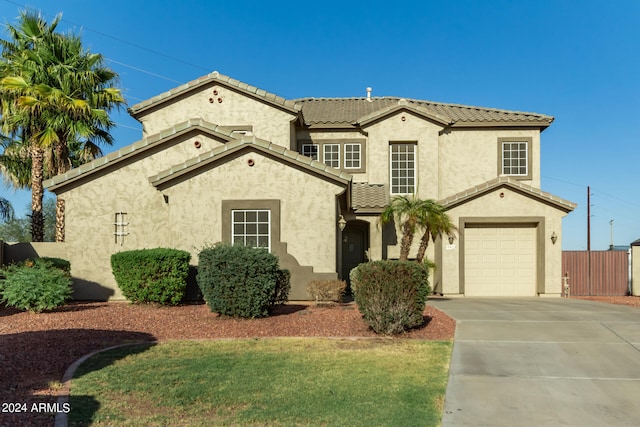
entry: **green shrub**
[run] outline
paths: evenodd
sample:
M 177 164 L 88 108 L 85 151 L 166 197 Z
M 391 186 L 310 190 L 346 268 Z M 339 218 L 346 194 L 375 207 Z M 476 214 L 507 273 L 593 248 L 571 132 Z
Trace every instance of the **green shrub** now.
M 339 302 L 344 294 L 347 286 L 346 281 L 334 280 L 315 280 L 309 282 L 306 289 L 309 294 L 316 302 Z
M 285 303 L 288 299 L 288 295 L 290 288 L 290 275 L 288 271 L 279 269 L 277 257 L 263 249 L 258 249 L 241 246 L 234 246 L 227 244 L 216 244 L 201 251 L 199 255 L 197 282 L 211 311 L 227 316 L 249 318 L 266 317 L 274 306 Z
M 58 268 L 54 267 L 52 263 L 44 261 L 39 261 L 31 266 L 25 265 L 13 265 L 2 271 L 6 280 L 0 283 L 0 293 L 2 297 L 0 300 L 8 306 L 33 312 L 40 312 L 53 309 L 62 306 L 71 296 L 72 292 L 70 276 Z
M 38 258 L 28 259 L 19 263 L 17 265 L 32 267 L 30 266 L 45 264 L 58 269 L 62 271 L 66 274 L 70 276 L 71 272 L 71 266 L 69 261 L 64 259 L 53 257 L 40 257 Z
M 113 273 L 118 286 L 126 298 L 135 303 L 156 303 L 168 305 L 176 305 L 182 300 L 185 294 L 191 256 L 189 252 L 175 249 L 163 248 L 135 250 L 116 253 L 111 256 L 111 264 Z
M 351 274 L 355 300 L 366 322 L 376 333 L 388 335 L 399 334 L 411 328 L 419 326 L 423 323 L 423 313 L 429 290 L 429 271 L 427 266 L 414 262 L 386 261 L 374 261 L 359 265 Z

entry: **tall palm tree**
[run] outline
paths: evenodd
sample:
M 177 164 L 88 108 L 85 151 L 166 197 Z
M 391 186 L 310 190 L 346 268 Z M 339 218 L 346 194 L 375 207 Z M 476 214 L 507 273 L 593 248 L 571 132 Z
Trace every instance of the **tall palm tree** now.
M 7 199 L 0 197 L 0 220 L 4 221 L 11 220 L 13 217 L 14 213 L 13 208 L 11 204 Z
M 422 214 L 424 202 L 413 195 L 411 197 L 407 196 L 395 196 L 381 214 L 380 221 L 382 225 L 395 221 L 400 226 L 402 233 L 400 248 L 400 254 L 399 258 L 402 262 L 408 260 L 410 250 L 417 227 Z
M 43 237 L 42 199 L 44 194 L 43 178 L 65 172 L 73 166 L 73 160 L 87 160 L 101 154 L 97 143 L 113 143 L 109 131 L 114 125 L 107 112 L 124 104 L 124 100 L 119 89 L 114 86 L 118 75 L 103 65 L 103 58 L 99 55 L 90 53 L 83 48 L 80 38 L 72 34 L 62 34 L 54 32 L 60 17 L 56 17 L 52 24 L 48 24 L 38 15 L 28 12 L 22 12 L 18 27 L 8 26 L 12 40 L 3 42 L 2 60 L 0 64 L 0 96 L 3 102 L 2 129 L 9 134 L 22 134 L 28 150 L 31 163 L 32 217 L 32 240 L 41 241 Z M 62 231 L 57 240 L 65 240 Z M 63 231 L 63 226 L 57 225 L 58 229 Z
M 445 208 L 433 200 L 423 200 L 421 212 L 418 221 L 418 226 L 423 230 L 423 234 L 421 238 L 416 257 L 416 261 L 420 263 L 423 262 L 426 250 L 429 244 L 430 239 L 435 243 L 436 239 L 442 237 L 444 233 L 449 236 L 454 236 L 454 233 L 457 229 L 446 212 Z

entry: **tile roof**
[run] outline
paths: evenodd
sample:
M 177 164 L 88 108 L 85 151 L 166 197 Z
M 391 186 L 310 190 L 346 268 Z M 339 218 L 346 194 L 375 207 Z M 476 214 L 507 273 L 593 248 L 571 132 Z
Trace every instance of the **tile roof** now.
M 369 100 L 365 98 L 305 98 L 294 100 L 297 104 L 301 105 L 304 122 L 309 126 L 356 126 L 387 111 L 393 111 L 399 107 L 411 110 L 431 116 L 437 120 L 452 126 L 505 125 L 528 125 L 546 127 L 550 125 L 554 118 L 550 116 L 540 114 L 443 103 L 393 97 L 374 97 Z
M 354 209 L 383 209 L 389 204 L 390 196 L 389 187 L 384 184 L 370 184 L 368 183 L 352 182 L 352 205 Z
M 149 177 L 149 182 L 155 186 L 159 186 L 171 180 L 238 151 L 246 148 L 250 148 L 270 154 L 296 166 L 319 174 L 344 184 L 348 184 L 352 179 L 352 175 L 333 168 L 322 163 L 314 160 L 295 151 L 290 150 L 280 145 L 274 144 L 268 141 L 251 136 L 244 136 L 241 138 L 228 142 L 224 145 L 204 153 L 199 156 L 173 166 L 153 176 Z
M 272 93 L 263 90 L 214 71 L 207 75 L 203 76 L 141 102 L 134 105 L 128 109 L 129 113 L 134 117 L 136 117 L 148 109 L 168 101 L 184 94 L 190 91 L 212 83 L 217 83 L 234 89 L 255 98 L 259 98 L 268 103 L 292 112 L 297 115 L 301 107 L 294 101 L 288 100 Z
M 539 189 L 522 183 L 522 182 L 506 176 L 502 176 L 471 188 L 446 198 L 438 202 L 449 209 L 481 196 L 500 187 L 508 187 L 516 191 L 523 193 L 528 196 L 539 200 L 566 212 L 571 212 L 576 208 L 577 204 L 550 194 Z
M 44 187 L 50 190 L 54 190 L 62 185 L 121 161 L 146 150 L 178 135 L 197 129 L 201 130 L 210 135 L 226 141 L 230 141 L 236 137 L 230 134 L 228 127 L 214 125 L 201 119 L 191 119 L 175 125 L 159 133 L 151 135 L 130 145 L 124 147 L 99 158 L 44 181 Z

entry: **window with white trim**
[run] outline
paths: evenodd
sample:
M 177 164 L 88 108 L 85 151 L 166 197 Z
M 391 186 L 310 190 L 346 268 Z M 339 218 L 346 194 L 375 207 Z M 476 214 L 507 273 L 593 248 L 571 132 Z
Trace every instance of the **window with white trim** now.
M 502 142 L 502 175 L 519 176 L 527 176 L 529 172 L 528 169 L 528 142 L 506 142 Z
M 394 143 L 390 145 L 390 182 L 391 194 L 413 194 L 415 191 L 416 177 L 415 150 L 416 144 Z
M 263 248 L 270 251 L 271 232 L 270 223 L 270 210 L 258 209 L 256 210 L 231 210 L 232 220 L 232 231 L 231 241 L 233 245 L 241 245 L 256 248 Z
M 340 168 L 340 144 L 323 144 L 323 160 L 325 165 L 338 169 Z
M 302 144 L 301 148 L 302 150 L 301 154 L 308 157 L 312 158 L 312 159 L 317 161 L 318 159 L 318 144 Z
M 361 169 L 361 144 L 352 143 L 348 143 L 344 145 L 344 169 Z

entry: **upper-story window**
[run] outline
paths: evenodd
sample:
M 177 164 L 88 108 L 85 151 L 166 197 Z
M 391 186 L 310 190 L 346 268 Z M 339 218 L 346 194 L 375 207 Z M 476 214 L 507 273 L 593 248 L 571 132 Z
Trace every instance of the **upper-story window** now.
M 318 160 L 318 144 L 302 144 L 301 149 L 301 154 L 308 157 L 312 158 L 314 160 Z
M 344 139 L 317 139 L 299 140 L 298 143 L 299 152 L 304 155 L 333 168 L 341 169 L 349 173 L 366 173 L 366 140 L 363 138 Z
M 340 168 L 340 144 L 324 144 L 323 149 L 323 160 L 326 165 L 335 168 Z
M 344 165 L 345 169 L 361 169 L 361 144 L 349 143 L 344 145 Z
M 531 138 L 499 138 L 499 174 L 522 179 L 531 179 Z
M 416 178 L 416 144 L 410 143 L 392 143 L 390 146 L 390 182 L 391 194 L 412 194 L 415 192 Z

